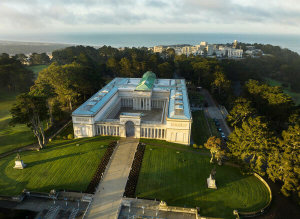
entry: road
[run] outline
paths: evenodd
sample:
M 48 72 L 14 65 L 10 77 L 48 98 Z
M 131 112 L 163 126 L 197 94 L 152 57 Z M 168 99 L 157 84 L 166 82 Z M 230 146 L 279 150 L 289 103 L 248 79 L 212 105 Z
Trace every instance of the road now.
M 231 133 L 231 131 L 226 122 L 224 117 L 214 100 L 210 94 L 206 89 L 202 89 L 200 92 L 203 96 L 208 104 L 208 108 L 207 106 L 204 111 L 206 116 L 209 118 L 216 119 L 220 123 L 220 127 L 223 131 L 226 137 Z

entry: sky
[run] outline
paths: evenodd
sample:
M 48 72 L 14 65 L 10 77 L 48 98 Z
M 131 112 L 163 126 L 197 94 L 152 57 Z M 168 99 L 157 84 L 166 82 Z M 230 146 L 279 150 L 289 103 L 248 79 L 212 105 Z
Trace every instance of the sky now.
M 58 33 L 131 33 L 163 33 L 167 32 L 182 33 L 231 33 L 300 34 L 300 0 L 0 0 L 0 35 L 11 34 Z

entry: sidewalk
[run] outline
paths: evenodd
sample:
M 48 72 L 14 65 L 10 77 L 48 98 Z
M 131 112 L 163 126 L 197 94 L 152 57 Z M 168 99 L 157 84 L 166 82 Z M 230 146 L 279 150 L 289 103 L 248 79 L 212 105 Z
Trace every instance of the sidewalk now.
M 119 144 L 115 150 L 110 162 L 105 172 L 104 176 L 102 180 L 99 184 L 93 200 L 91 204 L 90 208 L 87 213 L 87 218 L 104 218 L 102 219 L 116 218 L 120 208 L 123 195 L 125 188 L 132 164 L 137 147 L 140 139 L 129 138 L 125 138 L 121 139 Z

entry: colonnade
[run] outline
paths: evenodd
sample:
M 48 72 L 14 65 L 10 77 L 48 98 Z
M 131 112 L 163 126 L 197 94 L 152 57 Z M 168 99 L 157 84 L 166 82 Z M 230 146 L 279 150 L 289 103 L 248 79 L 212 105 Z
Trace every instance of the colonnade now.
M 120 132 L 119 134 L 119 126 L 103 125 L 96 125 L 96 135 L 108 135 L 119 136 Z
M 141 137 L 150 138 L 157 138 L 164 139 L 165 137 L 165 129 L 151 128 L 141 128 L 140 135 Z
M 151 99 L 149 98 L 133 98 L 133 109 L 136 110 L 151 110 Z
M 122 98 L 121 101 L 121 106 L 124 107 L 133 107 L 133 99 L 131 98 Z
M 151 103 L 152 108 L 164 108 L 165 106 L 164 107 L 165 101 L 166 100 L 153 99 Z

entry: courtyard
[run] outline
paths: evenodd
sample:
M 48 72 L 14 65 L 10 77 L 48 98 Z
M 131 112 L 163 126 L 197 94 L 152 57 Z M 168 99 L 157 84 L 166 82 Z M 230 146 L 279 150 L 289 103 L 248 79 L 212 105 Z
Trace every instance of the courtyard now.
M 112 118 L 107 118 L 110 119 L 119 119 L 120 115 L 122 112 L 131 113 L 142 113 L 141 121 L 143 122 L 148 121 L 154 122 L 161 123 L 163 122 L 163 118 L 165 118 L 165 116 L 163 116 L 163 110 L 162 108 L 149 110 L 134 110 L 133 108 L 125 107 L 121 107 L 120 111 Z

